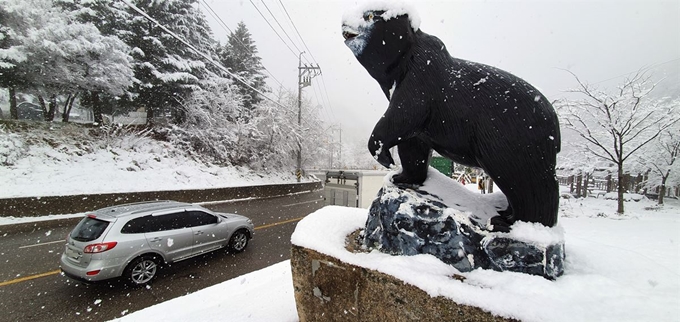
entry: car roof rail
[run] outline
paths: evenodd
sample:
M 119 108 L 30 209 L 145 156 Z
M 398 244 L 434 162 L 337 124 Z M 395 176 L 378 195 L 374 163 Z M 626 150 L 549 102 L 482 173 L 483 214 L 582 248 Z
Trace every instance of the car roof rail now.
M 173 208 L 173 207 L 190 205 L 191 204 L 182 202 L 174 201 L 167 201 L 167 203 L 159 203 L 159 204 L 152 207 L 144 208 L 131 211 L 129 214 L 136 214 L 144 212 L 161 210 L 169 208 Z
M 116 205 L 104 208 L 97 210 L 100 214 L 109 216 L 114 217 L 120 217 L 128 215 L 132 215 L 144 212 L 168 208 L 174 207 L 182 205 L 187 205 L 187 203 L 180 202 L 171 200 L 156 200 L 152 201 L 144 201 L 124 204 Z M 147 208 L 143 206 L 148 205 Z

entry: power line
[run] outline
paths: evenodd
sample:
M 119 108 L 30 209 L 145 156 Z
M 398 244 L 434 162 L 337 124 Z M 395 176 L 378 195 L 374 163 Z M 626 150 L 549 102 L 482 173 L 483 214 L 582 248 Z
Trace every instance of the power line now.
M 226 29 L 229 33 L 233 34 L 233 32 L 226 24 L 217 14 L 211 7 L 207 2 L 206 0 L 202 0 L 202 1 L 207 8 L 209 9 L 209 13 L 220 22 L 221 26 Z M 246 50 L 250 50 L 246 47 L 240 42 L 241 41 L 237 39 L 237 41 L 243 45 Z
M 330 98 L 328 95 L 327 89 L 325 83 L 325 81 L 323 75 L 321 75 L 321 78 L 325 94 L 328 101 L 328 105 L 332 115 L 333 115 L 333 119 L 337 119 L 337 118 L 334 113 L 334 109 L 332 107 L 331 103 Z
M 226 68 L 220 64 L 214 61 L 211 57 L 204 53 L 200 51 L 192 45 L 169 29 L 151 17 L 145 12 L 127 0 L 121 0 L 128 6 L 132 9 L 140 14 L 145 18 L 155 24 L 162 29 L 171 36 L 178 40 L 194 51 L 205 59 L 209 62 L 223 71 L 232 77 L 236 80 L 242 83 L 257 93 L 261 95 L 266 99 L 284 108 L 288 108 L 266 95 L 259 90 L 255 88 L 239 76 L 232 73 Z
M 282 0 L 278 0 L 285 13 L 287 17 L 294 29 L 305 48 L 312 58 L 312 59 L 318 66 L 318 63 L 314 57 L 311 51 L 304 40 L 289 14 Z M 322 73 L 321 78 L 325 95 L 326 101 L 328 103 L 328 107 L 333 115 L 333 119 L 337 119 L 335 116 L 334 111 L 332 107 L 325 83 L 324 77 Z M 322 97 L 323 99 L 323 94 Z
M 597 82 L 590 84 L 592 85 L 601 83 L 628 75 L 637 72 L 645 70 L 648 70 L 654 67 L 666 64 L 672 62 L 680 60 L 680 58 L 676 58 L 671 60 L 651 65 L 647 67 L 643 68 L 633 71 L 620 75 L 607 79 Z
M 314 92 L 314 96 L 316 99 L 317 103 L 322 103 L 323 105 L 320 104 L 320 106 L 326 105 L 325 104 L 325 103 L 322 99 L 324 98 L 322 97 L 321 101 L 319 98 L 319 94 L 318 96 L 316 87 L 318 87 L 318 84 L 317 82 L 316 84 L 317 86 L 312 86 L 313 92 Z M 331 120 L 330 116 L 326 110 L 327 109 L 322 109 L 323 113 L 329 120 Z
M 291 42 L 292 44 L 298 52 L 301 52 L 301 50 L 297 47 L 295 43 L 288 34 L 271 11 L 264 1 L 262 1 L 262 3 L 266 9 L 270 14 L 277 24 L 281 29 L 286 36 Z
M 602 83 L 622 77 L 630 75 L 630 74 L 642 71 L 648 70 L 654 67 L 655 67 L 676 61 L 680 60 L 680 58 L 676 58 L 670 60 L 650 65 L 650 66 L 642 68 L 632 71 L 616 76 L 603 80 L 591 83 L 586 83 L 589 85 L 593 85 Z M 571 72 L 567 69 L 564 69 L 555 67 L 554 68 L 569 72 Z M 555 94 L 549 96 L 552 97 L 560 94 L 562 93 L 559 93 Z
M 262 13 L 252 0 L 249 0 L 250 2 L 260 15 L 270 27 L 274 32 L 277 36 L 284 44 L 296 58 L 298 58 L 298 54 L 293 51 L 290 47 L 280 35 Z
M 318 64 L 318 63 L 311 52 L 311 51 L 306 44 L 304 40 L 296 27 L 293 21 L 288 13 L 286 8 L 285 7 L 285 6 L 281 0 L 279 0 L 279 2 L 281 5 L 285 13 L 292 25 L 298 36 L 302 42 L 305 48 L 312 58 L 313 61 Z
M 234 33 L 211 7 L 206 0 L 202 0 L 204 4 L 209 10 L 209 14 L 219 22 L 218 24 L 231 34 L 235 34 Z M 243 49 L 254 55 L 255 53 L 246 45 L 238 38 L 234 37 L 237 43 L 241 45 Z M 285 87 L 266 67 L 262 64 L 263 69 L 267 72 L 272 79 L 281 86 Z

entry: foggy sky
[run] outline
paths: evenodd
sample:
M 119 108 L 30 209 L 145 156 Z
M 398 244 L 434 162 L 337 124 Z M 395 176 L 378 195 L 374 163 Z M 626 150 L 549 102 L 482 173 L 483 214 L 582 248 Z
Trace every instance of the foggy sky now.
M 649 68 L 673 86 L 678 86 L 680 69 L 680 1 L 549 1 L 421 1 L 412 1 L 422 20 L 420 29 L 441 39 L 453 56 L 495 66 L 515 74 L 535 86 L 551 101 L 565 95 L 564 91 L 577 86 L 574 78 L 563 69 L 571 70 L 584 81 L 605 88 L 615 87 L 627 75 L 641 68 Z M 281 0 L 310 50 L 303 57 L 320 65 L 324 77 L 314 79 L 315 86 L 305 88 L 302 92 L 324 108 L 320 113 L 328 123 L 342 123 L 343 139 L 367 140 L 374 125 L 386 109 L 388 102 L 376 81 L 372 79 L 344 44 L 341 32 L 341 18 L 345 10 L 354 6 L 358 1 L 301 1 Z M 239 21 L 243 21 L 251 32 L 264 66 L 287 88 L 296 91 L 298 58 L 283 43 L 256 10 L 250 0 L 205 0 L 232 31 Z M 278 0 L 263 0 L 301 51 L 307 51 L 289 22 Z M 226 43 L 227 33 L 200 2 L 217 40 Z M 251 0 L 293 50 L 297 52 L 260 0 Z M 276 89 L 280 84 L 269 78 L 269 86 Z

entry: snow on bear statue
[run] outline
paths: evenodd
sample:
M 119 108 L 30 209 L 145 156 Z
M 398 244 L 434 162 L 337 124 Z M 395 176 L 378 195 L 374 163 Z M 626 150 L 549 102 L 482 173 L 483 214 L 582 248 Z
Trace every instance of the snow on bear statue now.
M 345 42 L 360 63 L 379 84 L 390 103 L 383 117 L 377 122 L 368 142 L 369 151 L 379 163 L 390 169 L 395 163 L 389 149 L 397 145 L 402 170 L 391 178 L 391 183 L 400 187 L 420 187 L 428 178 L 429 161 L 433 150 L 457 163 L 484 169 L 507 198 L 508 208 L 500 210 L 482 226 L 485 231 L 508 232 L 516 222 L 537 223 L 549 227 L 557 226 L 559 190 L 555 174 L 556 155 L 560 149 L 560 132 L 557 116 L 551 104 L 537 89 L 518 77 L 494 67 L 452 57 L 439 39 L 419 29 L 420 18 L 410 5 L 393 1 L 372 1 L 344 13 L 342 30 Z

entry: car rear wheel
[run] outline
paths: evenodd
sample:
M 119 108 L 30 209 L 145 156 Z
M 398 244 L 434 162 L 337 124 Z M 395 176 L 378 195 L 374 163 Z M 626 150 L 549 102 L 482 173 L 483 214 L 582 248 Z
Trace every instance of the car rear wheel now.
M 149 284 L 157 275 L 160 263 L 158 256 L 149 255 L 145 255 L 135 258 L 127 267 L 124 273 L 124 277 L 128 280 L 129 283 L 135 286 L 141 286 Z
M 237 230 L 232 236 L 229 243 L 229 248 L 234 251 L 237 252 L 242 252 L 247 246 L 249 239 L 248 235 L 245 230 Z

